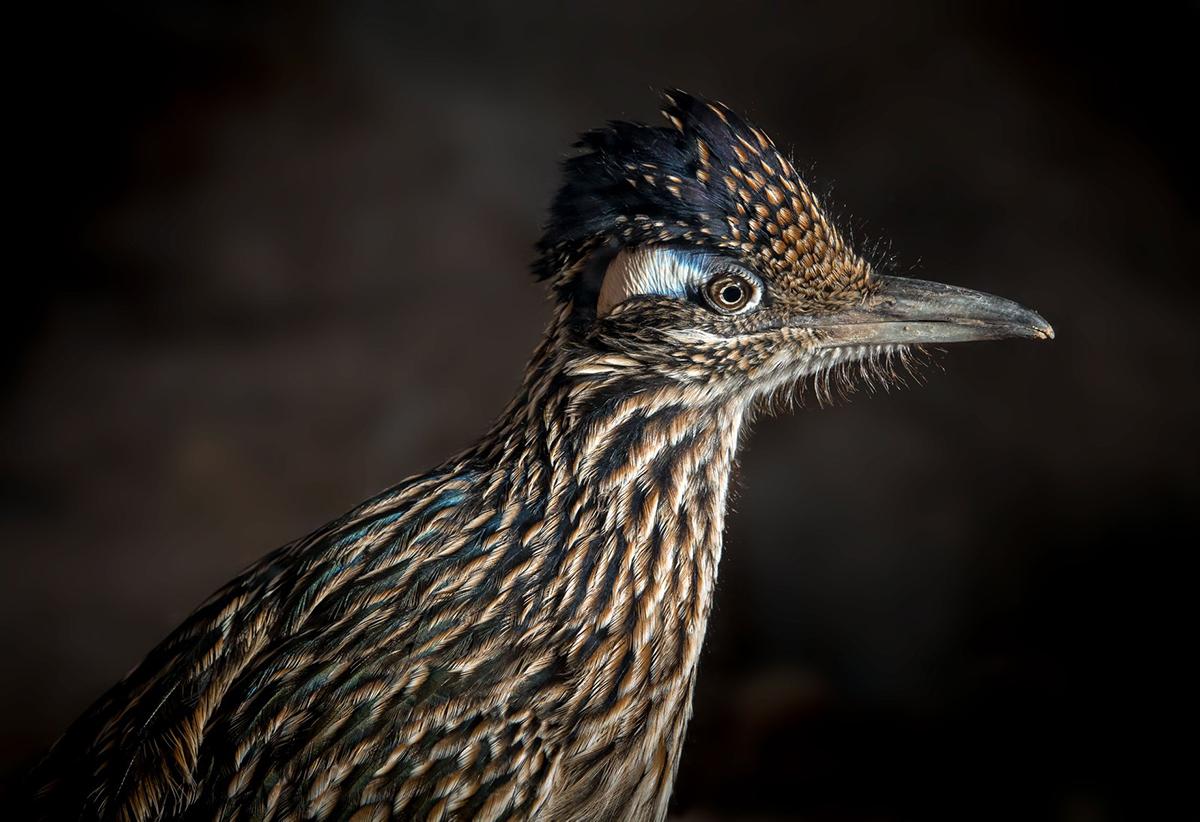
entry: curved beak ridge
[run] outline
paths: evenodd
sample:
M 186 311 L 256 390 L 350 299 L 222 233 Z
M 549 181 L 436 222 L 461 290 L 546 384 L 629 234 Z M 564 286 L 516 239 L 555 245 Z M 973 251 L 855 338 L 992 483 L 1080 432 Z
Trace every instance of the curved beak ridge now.
M 908 344 L 915 345 L 1015 338 L 1049 340 L 1054 338 L 1054 330 L 1046 320 L 1037 313 L 1010 300 L 981 292 L 927 281 L 897 277 L 879 277 L 879 286 L 860 306 L 815 320 L 813 325 L 826 333 L 834 345 Z

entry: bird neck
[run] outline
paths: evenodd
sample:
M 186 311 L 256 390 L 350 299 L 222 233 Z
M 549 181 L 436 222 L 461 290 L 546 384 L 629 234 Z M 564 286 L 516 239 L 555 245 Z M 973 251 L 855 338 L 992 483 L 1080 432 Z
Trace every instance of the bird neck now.
M 482 474 L 497 515 L 522 523 L 520 559 L 510 584 L 526 591 L 522 621 L 549 616 L 581 667 L 585 656 L 601 654 L 594 667 L 599 677 L 604 664 L 629 665 L 627 686 L 638 680 L 644 685 L 692 674 L 709 614 L 720 555 L 727 496 L 744 410 L 740 402 L 703 399 L 675 383 L 645 383 L 643 370 L 623 356 L 573 352 L 563 323 L 553 326 L 531 361 L 522 389 L 492 431 L 469 455 Z

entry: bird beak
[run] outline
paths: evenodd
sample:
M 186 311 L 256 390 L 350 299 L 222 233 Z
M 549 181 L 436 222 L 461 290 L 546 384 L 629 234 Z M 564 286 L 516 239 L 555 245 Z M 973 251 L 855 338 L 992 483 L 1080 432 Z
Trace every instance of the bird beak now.
M 897 277 L 878 277 L 879 286 L 859 306 L 814 320 L 813 325 L 827 335 L 827 344 L 836 346 L 894 344 L 920 345 L 1014 338 L 1045 340 L 1054 339 L 1054 330 L 1041 315 L 1010 300 L 980 292 L 933 282 Z

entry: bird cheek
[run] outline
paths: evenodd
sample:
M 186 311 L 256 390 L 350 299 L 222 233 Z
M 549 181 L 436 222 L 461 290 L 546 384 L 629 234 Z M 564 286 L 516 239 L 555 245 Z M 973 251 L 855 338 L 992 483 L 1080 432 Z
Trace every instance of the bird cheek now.
M 779 381 L 790 381 L 800 375 L 811 361 L 815 345 L 812 335 L 807 330 L 784 327 L 764 336 L 745 353 L 743 358 L 752 380 L 760 384 L 773 384 Z

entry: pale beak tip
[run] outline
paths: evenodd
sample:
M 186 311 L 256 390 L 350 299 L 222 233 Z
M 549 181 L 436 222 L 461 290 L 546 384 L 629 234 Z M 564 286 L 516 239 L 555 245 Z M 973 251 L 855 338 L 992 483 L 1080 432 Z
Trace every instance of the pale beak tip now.
M 1043 318 L 1035 312 L 1033 312 L 1036 319 L 1035 323 L 1032 327 L 1035 339 L 1048 341 L 1055 339 L 1055 332 L 1053 327 Z

